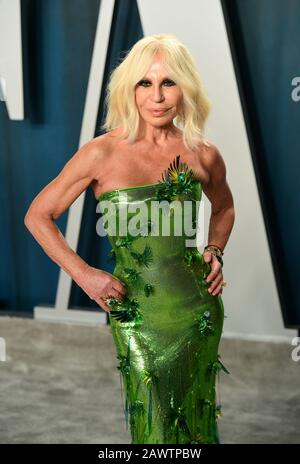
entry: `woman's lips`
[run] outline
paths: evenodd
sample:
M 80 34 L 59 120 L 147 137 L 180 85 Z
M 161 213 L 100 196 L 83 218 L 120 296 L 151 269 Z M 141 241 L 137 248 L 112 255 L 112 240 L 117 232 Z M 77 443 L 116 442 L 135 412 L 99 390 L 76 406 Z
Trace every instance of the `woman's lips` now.
M 163 114 L 167 111 L 169 110 L 167 109 L 162 110 L 158 109 L 160 110 L 156 109 L 158 110 L 150 110 L 153 115 L 158 116 L 162 115 Z

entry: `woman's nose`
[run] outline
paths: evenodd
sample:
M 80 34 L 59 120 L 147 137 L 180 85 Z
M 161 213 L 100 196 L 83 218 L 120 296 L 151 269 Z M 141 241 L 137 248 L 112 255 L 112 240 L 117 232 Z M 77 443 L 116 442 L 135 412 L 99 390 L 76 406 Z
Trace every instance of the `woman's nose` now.
M 163 100 L 164 98 L 163 92 L 161 88 L 158 86 L 153 86 L 153 90 L 152 97 L 154 101 L 159 102 Z

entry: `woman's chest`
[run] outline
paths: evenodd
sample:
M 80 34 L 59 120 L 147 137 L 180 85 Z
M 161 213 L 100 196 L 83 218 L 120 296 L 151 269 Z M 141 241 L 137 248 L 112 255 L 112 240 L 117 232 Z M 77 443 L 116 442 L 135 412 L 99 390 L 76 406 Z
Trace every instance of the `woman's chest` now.
M 179 154 L 179 162 L 185 164 L 190 168 L 203 185 L 207 182 L 208 176 L 201 163 L 201 158 L 197 152 L 189 152 L 181 150 L 181 152 L 178 147 L 177 151 L 172 150 L 172 153 L 162 154 L 140 152 L 140 153 L 125 151 L 121 152 L 116 150 L 111 153 L 101 168 L 99 174 L 99 179 L 96 180 L 93 186 L 96 199 L 102 193 L 108 191 L 136 186 L 148 185 L 163 181 L 163 177 L 169 169 L 180 169 L 180 165 L 176 164 L 176 159 Z

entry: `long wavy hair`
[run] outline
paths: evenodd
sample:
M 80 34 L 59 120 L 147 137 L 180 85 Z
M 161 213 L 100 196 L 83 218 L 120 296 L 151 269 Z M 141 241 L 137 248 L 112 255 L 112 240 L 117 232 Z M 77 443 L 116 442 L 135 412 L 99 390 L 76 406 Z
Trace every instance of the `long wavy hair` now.
M 122 128 L 121 139 L 127 139 L 127 143 L 133 143 L 137 138 L 139 127 L 139 115 L 135 100 L 135 86 L 144 76 L 151 64 L 156 53 L 162 51 L 163 63 L 170 77 L 180 87 L 183 94 L 182 105 L 173 121 L 175 126 L 181 129 L 183 133 L 183 141 L 186 148 L 193 150 L 197 148 L 198 144 L 204 140 L 204 125 L 211 108 L 211 103 L 206 93 L 195 63 L 193 57 L 184 44 L 179 41 L 173 34 L 155 34 L 143 38 L 136 42 L 117 66 L 111 73 L 105 96 L 106 115 L 104 123 L 100 128 L 109 131 L 118 128 Z

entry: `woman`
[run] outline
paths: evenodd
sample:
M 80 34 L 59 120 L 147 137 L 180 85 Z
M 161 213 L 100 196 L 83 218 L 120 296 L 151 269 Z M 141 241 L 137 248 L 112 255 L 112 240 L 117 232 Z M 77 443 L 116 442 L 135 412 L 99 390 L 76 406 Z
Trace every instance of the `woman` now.
M 228 372 L 219 359 L 218 348 L 223 325 L 224 311 L 221 295 L 223 287 L 222 256 L 234 223 L 234 210 L 232 194 L 226 180 L 226 168 L 220 152 L 215 145 L 204 140 L 203 129 L 210 107 L 193 59 L 183 44 L 173 35 L 161 34 L 146 37 L 138 41 L 111 75 L 106 100 L 108 112 L 103 128 L 108 131 L 85 144 L 66 164 L 61 173 L 40 192 L 30 206 L 25 218 L 25 224 L 52 260 L 65 270 L 75 281 L 101 308 L 109 313 L 109 320 L 116 347 L 121 380 L 125 393 L 124 400 L 126 423 L 130 420 L 132 443 L 220 443 L 216 420 L 220 412 L 215 390 L 216 375 L 221 369 Z M 119 219 L 116 232 L 106 226 L 116 263 L 113 274 L 89 266 L 68 245 L 54 222 L 89 185 L 102 208 L 109 201 L 107 221 Z M 197 205 L 201 198 L 202 189 L 212 204 L 208 243 L 202 255 L 195 246 L 187 246 L 186 239 L 192 236 L 185 231 L 180 235 L 175 234 L 174 224 L 187 211 L 170 208 L 174 201 L 183 207 L 190 202 L 189 217 L 192 221 L 194 233 L 197 220 Z M 136 205 L 144 205 L 144 221 L 137 234 L 129 233 L 121 234 L 120 224 L 128 226 L 133 217 L 129 211 Z M 173 224 L 168 234 L 164 235 L 154 210 L 160 220 L 167 217 Z M 126 218 L 121 211 L 125 207 L 127 214 Z M 168 210 L 162 208 L 163 200 Z

